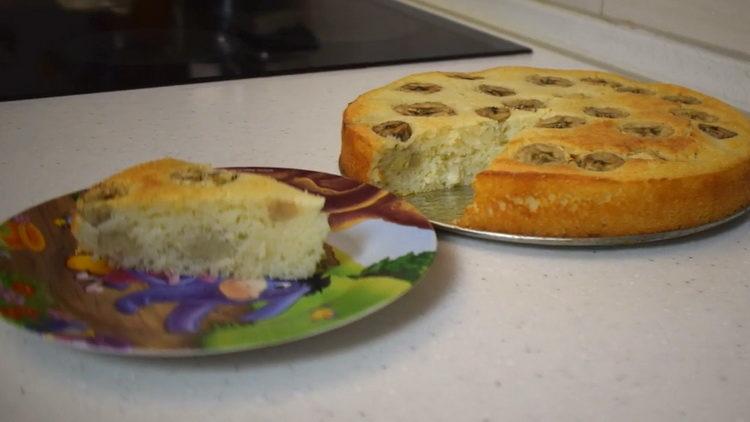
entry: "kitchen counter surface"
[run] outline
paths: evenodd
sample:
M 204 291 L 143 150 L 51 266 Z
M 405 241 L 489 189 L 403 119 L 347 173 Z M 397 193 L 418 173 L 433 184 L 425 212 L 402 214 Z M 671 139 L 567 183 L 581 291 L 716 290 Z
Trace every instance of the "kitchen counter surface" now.
M 338 330 L 303 341 L 257 351 L 202 358 L 167 359 L 121 358 L 85 353 L 47 342 L 2 323 L 0 332 L 0 421 L 266 421 L 270 420 L 345 421 L 652 420 L 750 420 L 750 259 L 750 222 L 746 218 L 691 238 L 637 247 L 607 248 L 553 248 L 503 244 L 440 233 L 437 260 L 421 283 L 407 295 L 376 314 Z M 0 103 L 0 215 L 4 218 L 42 201 L 84 187 L 124 166 L 166 155 L 223 166 L 274 166 L 307 168 L 337 173 L 341 111 L 357 94 L 412 72 L 428 70 L 465 71 L 510 64 L 558 67 L 593 67 L 537 46 L 533 55 L 428 63 Z

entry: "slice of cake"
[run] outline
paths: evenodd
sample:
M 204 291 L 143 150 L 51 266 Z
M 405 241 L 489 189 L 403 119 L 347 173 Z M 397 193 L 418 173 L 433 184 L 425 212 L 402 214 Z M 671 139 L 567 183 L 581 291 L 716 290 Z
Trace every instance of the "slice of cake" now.
M 219 169 L 172 159 L 162 159 L 126 169 L 94 186 L 79 198 L 73 225 L 73 233 L 82 250 L 107 259 L 121 267 L 186 274 L 206 274 L 248 278 L 266 276 L 288 279 L 304 278 L 313 274 L 319 261 L 324 255 L 323 242 L 329 231 L 326 214 L 322 212 L 324 198 L 291 187 L 270 177 Z

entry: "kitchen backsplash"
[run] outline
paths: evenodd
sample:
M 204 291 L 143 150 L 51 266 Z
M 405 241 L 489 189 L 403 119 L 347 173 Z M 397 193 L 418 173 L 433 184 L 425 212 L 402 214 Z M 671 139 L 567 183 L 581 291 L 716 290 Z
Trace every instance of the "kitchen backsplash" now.
M 555 4 L 585 12 L 603 19 L 622 22 L 671 35 L 704 46 L 717 48 L 729 53 L 737 53 L 750 56 L 750 26 L 748 22 L 750 15 L 750 1 L 746 0 L 536 0 L 544 3 Z

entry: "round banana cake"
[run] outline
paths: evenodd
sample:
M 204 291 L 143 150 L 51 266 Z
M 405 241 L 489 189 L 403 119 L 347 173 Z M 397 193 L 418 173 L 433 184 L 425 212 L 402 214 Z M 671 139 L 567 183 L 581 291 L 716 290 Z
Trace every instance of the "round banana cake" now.
M 683 229 L 718 221 L 750 206 L 750 121 L 741 112 L 716 99 L 681 86 L 642 82 L 602 71 L 548 69 L 523 67 L 503 67 L 470 73 L 434 72 L 411 75 L 359 96 L 344 110 L 340 167 L 344 175 L 404 195 L 472 184 L 475 197 L 454 224 L 473 229 L 538 236 L 569 237 L 625 236 Z

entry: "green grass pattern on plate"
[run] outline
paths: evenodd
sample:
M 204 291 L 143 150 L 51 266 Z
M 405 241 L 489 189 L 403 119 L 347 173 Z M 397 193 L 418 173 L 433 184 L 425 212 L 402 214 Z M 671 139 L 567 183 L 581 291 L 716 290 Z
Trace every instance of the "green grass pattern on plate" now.
M 378 309 L 378 304 L 386 305 L 405 293 L 425 270 L 434 257 L 434 252 L 426 252 L 419 254 L 410 253 L 392 260 L 387 258 L 366 268 L 363 267 L 339 250 L 334 250 L 340 264 L 327 270 L 332 282 L 322 292 L 303 297 L 291 308 L 282 314 L 272 319 L 251 324 L 237 324 L 218 326 L 206 334 L 202 339 L 202 347 L 209 349 L 220 349 L 249 348 L 277 343 L 309 336 L 366 315 Z M 401 270 L 408 267 L 409 271 L 397 271 L 409 276 L 410 280 L 399 279 L 391 276 L 395 268 Z

